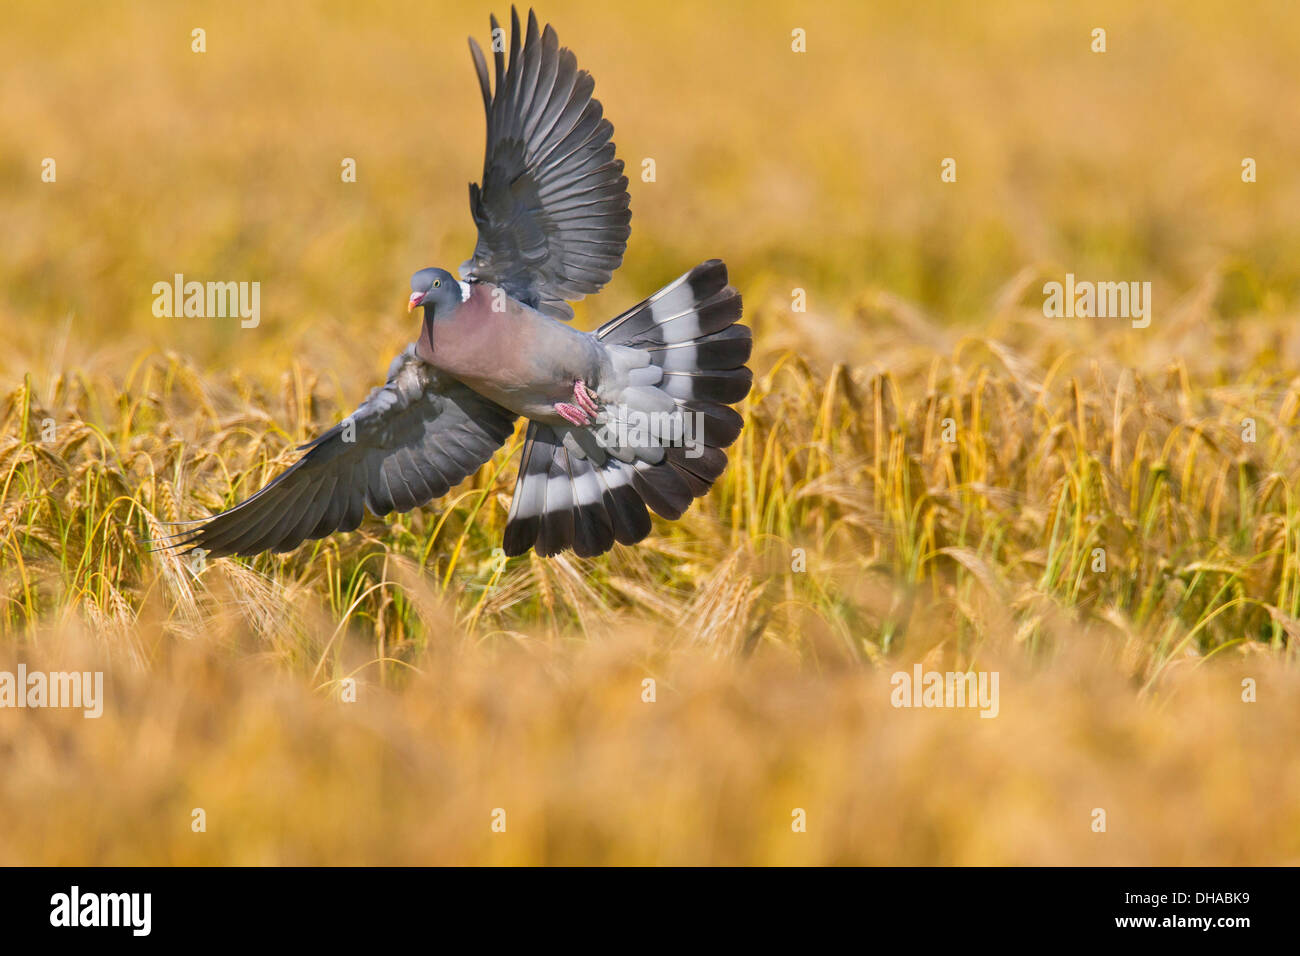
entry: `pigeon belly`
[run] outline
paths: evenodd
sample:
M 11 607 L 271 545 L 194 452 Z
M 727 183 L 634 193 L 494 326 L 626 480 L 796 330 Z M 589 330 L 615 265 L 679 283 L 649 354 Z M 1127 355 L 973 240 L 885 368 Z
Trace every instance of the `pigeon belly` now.
M 603 349 L 592 337 L 510 298 L 507 294 L 485 283 L 473 283 L 468 298 L 453 314 L 425 322 L 418 349 L 421 358 L 511 411 L 542 423 L 565 424 L 553 408 L 557 402 L 572 402 L 574 382 L 580 379 L 597 389 L 601 374 Z

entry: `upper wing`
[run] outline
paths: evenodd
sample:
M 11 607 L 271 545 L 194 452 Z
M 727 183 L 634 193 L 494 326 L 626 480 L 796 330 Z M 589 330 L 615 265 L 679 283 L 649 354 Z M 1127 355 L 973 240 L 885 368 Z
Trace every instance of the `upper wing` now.
M 411 345 L 392 363 L 386 385 L 375 389 L 352 415 L 310 443 L 306 454 L 259 492 L 187 533 L 169 546 L 202 549 L 208 557 L 292 550 L 305 539 L 318 539 L 333 532 L 354 530 L 363 518 L 363 505 L 376 515 L 406 511 L 442 495 L 489 459 L 513 432 L 516 415 L 420 361 Z
M 510 296 L 556 318 L 570 319 L 574 311 L 565 303 L 601 289 L 621 263 L 630 231 L 630 200 L 622 161 L 615 158 L 612 123 L 602 118 L 602 105 L 592 97 L 594 82 L 588 73 L 577 69 L 575 56 L 566 48 L 560 49 L 555 31 L 548 24 L 540 37 L 536 17 L 530 10 L 525 41 L 521 52 L 519 18 L 513 8 L 508 69 L 498 24 L 492 16 L 496 95 L 492 92 L 485 56 L 473 38 L 469 38 L 487 114 L 487 142 L 482 186 L 470 184 L 470 206 L 479 234 L 473 257 L 461 266 L 462 277 L 479 279 L 503 287 Z

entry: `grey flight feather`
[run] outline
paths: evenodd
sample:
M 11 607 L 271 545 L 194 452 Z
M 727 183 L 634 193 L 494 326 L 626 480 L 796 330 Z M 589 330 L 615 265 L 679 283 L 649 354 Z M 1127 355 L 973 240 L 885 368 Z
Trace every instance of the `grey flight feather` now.
M 530 10 L 522 45 L 518 14 L 513 8 L 508 66 L 503 50 L 494 50 L 495 94 L 484 55 L 472 37 L 469 42 L 484 101 L 487 124 L 487 141 L 482 183 L 470 185 L 470 207 L 479 234 L 473 257 L 461 267 L 463 277 L 499 285 L 513 298 L 551 316 L 567 320 L 574 314 L 568 303 L 601 289 L 621 263 L 630 233 L 630 198 L 621 160 L 616 159 L 612 124 L 602 116 L 602 106 L 593 96 L 594 82 L 588 73 L 578 69 L 574 54 L 558 45 L 556 33 L 548 24 L 540 34 L 536 17 Z M 499 27 L 494 16 L 490 19 L 494 37 Z

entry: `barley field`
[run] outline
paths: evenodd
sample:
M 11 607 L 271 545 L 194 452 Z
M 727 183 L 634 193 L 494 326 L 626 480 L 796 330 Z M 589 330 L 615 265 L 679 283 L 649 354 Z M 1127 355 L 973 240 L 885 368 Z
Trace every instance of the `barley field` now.
M 465 37 L 486 41 L 491 3 L 73 3 L 9 5 L 0 41 L 0 669 L 104 671 L 103 714 L 0 707 L 0 864 L 1297 864 L 1300 856 L 1300 297 L 1300 12 L 1286 0 L 1125 3 L 596 3 L 555 0 L 537 10 L 593 76 L 631 180 L 633 237 L 614 282 L 575 308 L 589 330 L 709 257 L 725 258 L 755 334 L 755 382 L 726 474 L 682 519 L 601 558 L 501 559 L 500 546 L 522 435 L 444 499 L 281 554 L 194 565 L 149 541 L 248 496 L 296 458 L 295 447 L 349 414 L 419 328 L 404 308 L 409 274 L 431 264 L 455 270 L 475 242 L 465 187 L 482 169 L 483 114 Z M 260 320 L 156 316 L 152 287 L 174 277 L 261 283 Z M 1149 321 L 1044 315 L 1044 283 L 1078 279 L 1150 283 Z M 999 709 L 894 707 L 893 674 L 923 671 L 997 673 Z

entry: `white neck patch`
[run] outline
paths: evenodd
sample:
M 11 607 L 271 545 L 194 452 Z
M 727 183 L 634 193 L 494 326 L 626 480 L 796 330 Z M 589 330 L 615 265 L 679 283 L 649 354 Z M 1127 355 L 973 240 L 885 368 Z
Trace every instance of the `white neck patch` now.
M 462 303 L 465 302 L 470 298 L 471 290 L 470 284 L 464 281 L 458 280 L 461 292 L 461 299 Z

